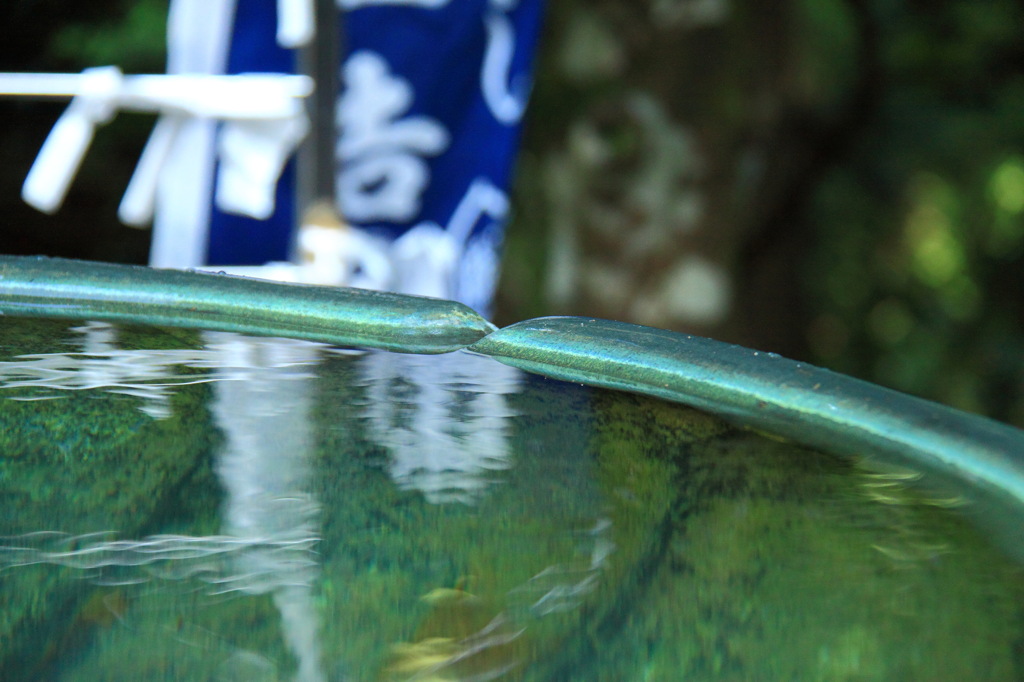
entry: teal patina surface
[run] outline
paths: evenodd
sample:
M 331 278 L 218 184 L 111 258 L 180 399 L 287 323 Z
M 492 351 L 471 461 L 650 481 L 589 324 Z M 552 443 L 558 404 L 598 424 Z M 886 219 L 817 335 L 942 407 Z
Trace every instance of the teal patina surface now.
M 509 365 L 563 380 L 640 393 L 690 405 L 805 444 L 857 456 L 872 452 L 899 463 L 919 465 L 979 484 L 985 493 L 1008 495 L 1019 503 L 1024 501 L 1024 433 L 1012 427 L 813 366 L 766 353 L 703 338 L 605 320 L 568 317 L 554 317 L 526 321 L 503 328 L 471 346 L 471 350 L 492 356 Z M 1017 539 L 1024 542 L 1024 535 L 1017 531 Z
M 297 338 L 335 344 L 411 353 L 442 353 L 464 348 L 494 330 L 494 326 L 461 303 L 364 290 L 292 285 L 241 277 L 39 257 L 0 257 L 0 312 L 9 315 L 149 324 Z

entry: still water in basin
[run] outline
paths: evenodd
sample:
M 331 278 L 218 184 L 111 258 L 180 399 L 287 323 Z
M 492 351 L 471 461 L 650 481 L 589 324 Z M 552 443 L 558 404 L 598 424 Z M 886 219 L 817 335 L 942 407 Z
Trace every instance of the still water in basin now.
M 344 351 L 312 343 L 160 329 L 4 320 L 0 348 L 0 680 L 753 680 L 1022 679 L 1024 673 L 1024 573 L 982 530 L 967 494 L 931 488 L 919 472 L 833 457 L 725 424 L 712 417 L 661 401 L 546 380 L 467 353 L 433 356 Z

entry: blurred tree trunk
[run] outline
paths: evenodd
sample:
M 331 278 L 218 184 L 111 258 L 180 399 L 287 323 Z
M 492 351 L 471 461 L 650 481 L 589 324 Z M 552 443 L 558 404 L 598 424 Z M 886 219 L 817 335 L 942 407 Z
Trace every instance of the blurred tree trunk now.
M 520 176 L 517 220 L 510 228 L 502 310 L 511 318 L 543 313 L 592 315 L 696 333 L 799 356 L 803 349 L 797 263 L 806 242 L 795 219 L 804 182 L 820 163 L 824 141 L 846 113 L 860 66 L 856 62 L 860 37 L 850 6 L 838 0 L 810 3 L 799 0 L 603 0 L 596 2 L 553 3 Z

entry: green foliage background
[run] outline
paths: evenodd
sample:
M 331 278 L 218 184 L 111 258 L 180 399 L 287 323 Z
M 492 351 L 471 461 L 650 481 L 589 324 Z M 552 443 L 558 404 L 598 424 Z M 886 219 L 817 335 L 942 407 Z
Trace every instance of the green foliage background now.
M 785 249 L 785 266 L 795 281 L 792 289 L 777 275 L 777 290 L 787 292 L 781 315 L 748 321 L 745 334 L 723 327 L 720 337 L 798 357 L 869 380 L 1024 426 L 1024 333 L 1024 278 L 1020 269 L 1024 247 L 1024 10 L 1015 0 L 917 0 L 794 0 L 771 3 L 787 13 L 784 51 L 795 56 L 796 105 L 787 116 L 799 139 L 811 139 L 807 171 L 790 177 L 778 205 L 760 205 L 761 222 L 747 233 L 747 250 Z M 583 89 L 560 71 L 557 55 L 582 17 L 604 11 L 610 17 L 623 2 L 562 2 L 551 5 L 548 40 L 536 88 L 523 168 L 535 170 L 553 145 L 552 134 L 584 98 L 599 98 L 624 84 L 598 78 Z M 520 221 L 510 229 L 503 295 L 509 320 L 538 315 L 551 310 L 543 286 L 546 264 L 536 253 L 550 236 L 549 208 L 538 204 L 536 178 L 520 176 Z M 749 315 L 765 291 L 754 288 L 734 314 Z M 752 94 L 733 88 L 734 107 L 754 107 Z M 792 145 L 774 150 L 778 157 L 802 152 Z M 717 65 L 706 70 L 727 79 L 729 68 Z M 730 6 L 739 13 L 753 4 L 739 1 Z M 699 29 L 690 36 L 695 42 L 708 39 Z M 673 69 L 677 65 L 663 62 L 652 68 Z
M 1011 1 L 918 3 L 889 1 L 872 3 L 879 32 L 878 55 L 884 79 L 876 84 L 875 103 L 861 133 L 814 188 L 803 218 L 813 231 L 813 249 L 803 268 L 810 313 L 805 333 L 813 359 L 841 370 L 1024 426 L 1021 390 L 1024 376 L 1024 340 L 1021 323 L 1024 282 L 1020 268 L 1024 245 L 1024 67 L 1024 9 Z

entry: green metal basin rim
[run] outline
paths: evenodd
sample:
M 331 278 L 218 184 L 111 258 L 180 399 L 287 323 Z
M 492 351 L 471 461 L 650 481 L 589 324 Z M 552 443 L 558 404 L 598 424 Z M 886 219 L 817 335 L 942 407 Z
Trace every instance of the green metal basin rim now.
M 1024 501 L 1024 432 L 1012 427 L 782 357 L 708 339 L 641 326 L 591 318 L 555 317 L 524 321 L 499 330 L 465 305 L 450 301 L 363 290 L 286 284 L 233 276 L 40 257 L 0 256 L 0 313 L 17 316 L 54 317 L 209 329 L 267 336 L 286 336 L 334 344 L 410 353 L 443 353 L 464 349 L 493 357 L 504 363 L 553 378 L 645 394 L 703 409 L 811 446 L 858 455 L 876 453 L 938 469 Z
M 494 357 L 503 363 L 557 379 L 645 394 L 695 407 L 811 446 L 857 456 L 878 452 L 904 463 L 922 465 L 983 486 L 1024 503 L 1024 432 L 1008 425 L 770 353 L 766 353 L 708 339 L 653 328 L 593 318 L 551 317 L 524 321 L 501 329 L 470 346 L 469 350 Z
M 208 329 L 268 336 L 285 336 L 335 344 L 410 353 L 446 353 L 466 347 L 497 328 L 463 303 L 365 290 L 287 284 L 236 276 L 40 257 L 0 257 L 0 312 L 9 315 L 82 319 Z

